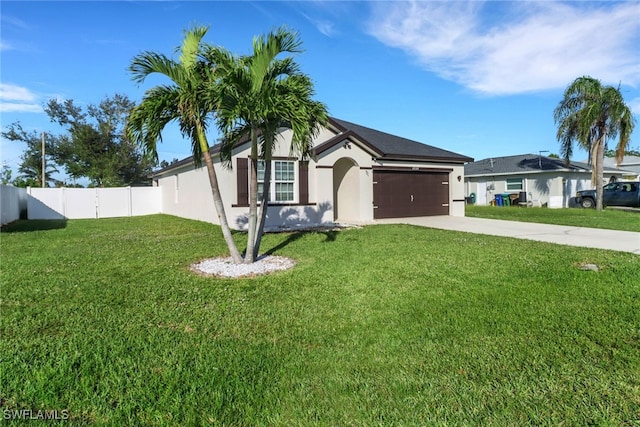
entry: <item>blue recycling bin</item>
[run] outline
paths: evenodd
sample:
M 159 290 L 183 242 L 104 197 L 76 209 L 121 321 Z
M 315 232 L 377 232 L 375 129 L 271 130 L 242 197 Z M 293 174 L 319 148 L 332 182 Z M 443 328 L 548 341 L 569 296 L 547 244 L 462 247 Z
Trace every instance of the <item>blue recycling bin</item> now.
M 498 206 L 503 206 L 503 198 L 501 194 L 496 194 L 495 197 L 495 205 Z

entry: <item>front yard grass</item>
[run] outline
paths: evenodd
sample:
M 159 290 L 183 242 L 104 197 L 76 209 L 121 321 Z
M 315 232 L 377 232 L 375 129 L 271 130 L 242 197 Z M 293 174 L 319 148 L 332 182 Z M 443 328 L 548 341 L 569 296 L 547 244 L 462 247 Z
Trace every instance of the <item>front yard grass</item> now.
M 640 232 L 640 211 L 623 210 L 609 207 L 601 211 L 593 209 L 574 208 L 562 209 L 536 208 L 506 207 L 467 205 L 465 214 L 470 217 L 543 223 L 593 228 L 597 228 L 618 230 Z
M 640 256 L 631 254 L 399 225 L 383 225 L 339 231 L 275 234 L 266 235 L 262 249 L 297 260 L 294 270 L 241 280 L 196 277 L 189 270 L 190 263 L 227 252 L 218 227 L 204 223 L 162 215 L 124 219 L 72 220 L 54 227 L 49 223 L 16 223 L 1 234 L 2 263 L 0 368 L 0 402 L 3 410 L 68 410 L 71 425 L 173 425 L 284 426 L 333 425 L 634 425 L 640 422 Z M 579 268 L 584 263 L 597 264 L 599 271 L 584 271 Z

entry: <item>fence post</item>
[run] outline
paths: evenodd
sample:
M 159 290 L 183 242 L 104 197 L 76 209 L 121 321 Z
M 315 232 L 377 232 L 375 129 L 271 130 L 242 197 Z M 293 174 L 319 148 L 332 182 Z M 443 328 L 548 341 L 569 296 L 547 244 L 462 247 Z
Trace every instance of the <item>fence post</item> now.
M 128 193 L 128 216 L 130 217 L 134 216 L 132 214 L 132 201 L 133 203 L 132 196 L 132 190 L 131 186 L 129 186 L 127 187 Z

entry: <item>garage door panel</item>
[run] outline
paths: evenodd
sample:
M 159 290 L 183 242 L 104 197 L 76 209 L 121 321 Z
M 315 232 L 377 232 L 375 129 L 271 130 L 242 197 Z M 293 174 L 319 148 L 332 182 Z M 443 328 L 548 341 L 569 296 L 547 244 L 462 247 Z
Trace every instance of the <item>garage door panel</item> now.
M 449 196 L 448 173 L 411 171 L 374 171 L 374 218 L 394 218 L 418 216 L 445 215 L 449 214 Z

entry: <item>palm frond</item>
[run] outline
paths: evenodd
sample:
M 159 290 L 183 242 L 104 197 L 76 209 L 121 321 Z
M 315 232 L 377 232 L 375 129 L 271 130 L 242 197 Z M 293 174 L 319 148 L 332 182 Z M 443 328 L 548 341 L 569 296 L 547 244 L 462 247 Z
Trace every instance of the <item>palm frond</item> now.
M 180 64 L 162 54 L 151 52 L 145 52 L 135 57 L 129 67 L 129 70 L 132 74 L 132 80 L 139 84 L 143 83 L 148 76 L 156 73 L 161 74 L 172 80 L 175 84 L 179 85 L 186 80 L 184 72 Z
M 157 161 L 157 143 L 162 141 L 162 131 L 169 122 L 175 120 L 179 120 L 180 116 L 177 107 L 177 100 L 179 96 L 179 91 L 176 87 L 170 86 L 157 86 L 147 91 L 140 104 L 135 107 L 130 114 L 126 127 L 126 134 L 129 139 L 140 146 L 145 153 L 149 154 Z
M 192 70 L 198 62 L 200 56 L 202 51 L 202 40 L 208 31 L 209 27 L 207 26 L 196 26 L 191 29 L 186 31 L 185 30 L 183 43 L 180 48 L 180 56 L 179 60 L 185 70 Z

